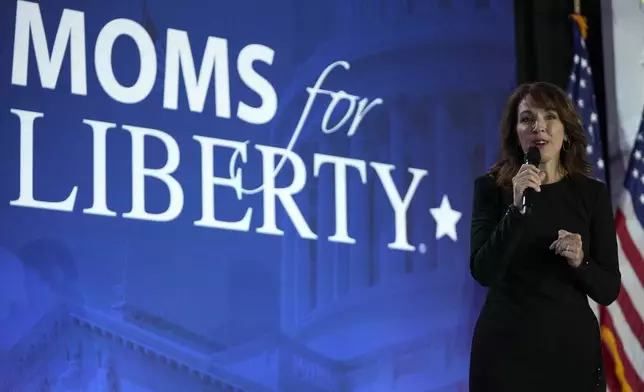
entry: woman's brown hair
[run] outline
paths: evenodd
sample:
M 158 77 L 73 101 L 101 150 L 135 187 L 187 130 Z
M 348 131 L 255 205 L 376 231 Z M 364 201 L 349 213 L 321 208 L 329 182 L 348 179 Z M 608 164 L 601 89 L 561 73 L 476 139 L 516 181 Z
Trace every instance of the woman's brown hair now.
M 564 131 L 567 138 L 560 154 L 560 161 L 567 175 L 580 174 L 587 175 L 591 174 L 591 166 L 587 159 L 587 147 L 588 141 L 580 118 L 567 95 L 563 90 L 555 85 L 544 82 L 521 84 L 510 96 L 504 111 L 500 127 L 500 157 L 490 170 L 497 184 L 503 187 L 512 187 L 512 179 L 524 162 L 524 154 L 519 143 L 516 129 L 519 104 L 526 98 L 530 99 L 534 105 L 543 109 L 556 111 L 564 126 Z

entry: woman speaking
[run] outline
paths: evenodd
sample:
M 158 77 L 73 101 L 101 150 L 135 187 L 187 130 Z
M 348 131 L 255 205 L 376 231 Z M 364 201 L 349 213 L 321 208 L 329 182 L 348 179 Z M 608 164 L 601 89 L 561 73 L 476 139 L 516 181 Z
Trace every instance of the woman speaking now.
M 523 84 L 510 96 L 501 124 L 501 156 L 490 172 L 475 180 L 471 232 L 470 270 L 475 280 L 489 289 L 474 331 L 470 365 L 470 392 L 569 392 L 606 391 L 599 326 L 588 302 L 587 296 L 603 306 L 615 301 L 620 291 L 621 277 L 618 267 L 616 236 L 609 194 L 604 184 L 589 177 L 591 167 L 586 158 L 587 141 L 580 119 L 563 90 L 548 83 Z

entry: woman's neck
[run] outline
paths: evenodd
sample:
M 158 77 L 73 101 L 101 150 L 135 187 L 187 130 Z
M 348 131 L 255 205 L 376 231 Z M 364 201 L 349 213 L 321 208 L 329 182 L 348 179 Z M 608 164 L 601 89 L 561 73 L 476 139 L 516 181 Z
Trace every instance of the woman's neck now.
M 539 164 L 539 169 L 546 174 L 546 177 L 542 184 L 550 184 L 559 181 L 564 176 L 565 172 L 564 168 L 559 164 L 558 159 Z

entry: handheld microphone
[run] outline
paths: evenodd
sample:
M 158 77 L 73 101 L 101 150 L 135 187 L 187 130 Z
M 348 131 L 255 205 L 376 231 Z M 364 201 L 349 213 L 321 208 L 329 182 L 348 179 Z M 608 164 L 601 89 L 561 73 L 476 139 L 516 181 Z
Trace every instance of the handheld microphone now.
M 526 188 L 523 193 L 522 202 L 522 207 L 521 212 L 524 214 L 531 211 L 533 204 L 534 195 L 535 191 L 533 188 Z M 530 147 L 526 153 L 525 158 L 525 164 L 531 164 L 538 167 L 541 159 L 540 150 L 536 147 Z

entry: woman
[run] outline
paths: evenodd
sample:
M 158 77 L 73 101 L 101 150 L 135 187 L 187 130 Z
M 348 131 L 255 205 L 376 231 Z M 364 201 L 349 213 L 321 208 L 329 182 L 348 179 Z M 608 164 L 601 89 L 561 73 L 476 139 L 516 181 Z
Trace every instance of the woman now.
M 618 267 L 616 236 L 609 194 L 604 184 L 589 177 L 591 167 L 586 159 L 587 140 L 579 118 L 563 90 L 547 82 L 521 85 L 510 97 L 501 125 L 501 157 L 488 174 L 475 180 L 471 230 L 471 249 L 470 266 L 473 277 L 489 290 L 474 332 L 470 368 L 470 392 L 550 392 L 605 391 L 599 327 L 586 296 L 603 305 L 608 305 L 615 301 L 620 291 L 621 277 Z M 525 153 L 531 146 L 540 149 L 541 160 L 538 166 L 523 164 Z M 529 188 L 534 189 L 533 205 L 530 213 L 521 213 L 522 195 Z

